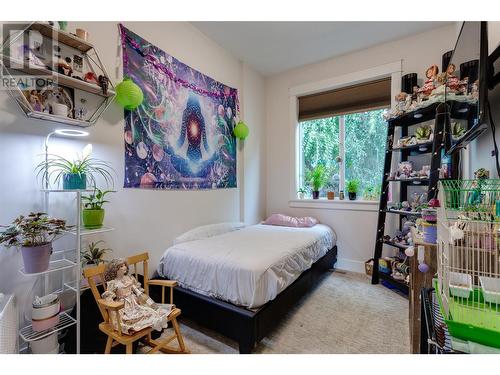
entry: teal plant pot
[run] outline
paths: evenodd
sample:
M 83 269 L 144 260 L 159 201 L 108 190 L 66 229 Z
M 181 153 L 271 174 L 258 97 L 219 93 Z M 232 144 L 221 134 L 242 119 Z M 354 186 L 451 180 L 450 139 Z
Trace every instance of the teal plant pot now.
M 63 189 L 66 190 L 76 190 L 80 189 L 82 190 L 86 189 L 86 174 L 66 174 L 66 172 L 63 176 Z
M 102 227 L 105 213 L 105 209 L 83 209 L 82 212 L 82 219 L 84 227 L 88 229 L 94 229 Z

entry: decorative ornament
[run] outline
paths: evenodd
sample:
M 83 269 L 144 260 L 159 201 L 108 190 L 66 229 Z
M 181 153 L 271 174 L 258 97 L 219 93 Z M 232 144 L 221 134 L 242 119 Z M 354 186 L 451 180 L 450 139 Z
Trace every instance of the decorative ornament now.
M 438 199 L 434 198 L 433 197 L 430 201 L 429 199 L 428 205 L 429 207 L 436 208 L 440 207 L 440 203 Z
M 234 128 L 233 132 L 236 138 L 243 140 L 247 137 L 249 133 L 249 129 L 247 125 L 243 122 L 241 121 L 237 123 L 237 124 Z
M 412 246 L 410 246 L 405 249 L 405 254 L 410 257 L 414 256 L 415 252 L 414 251 L 414 247 Z
M 116 99 L 119 104 L 128 110 L 134 110 L 143 102 L 144 96 L 141 88 L 130 79 L 131 78 L 126 77 L 121 83 L 116 86 Z
M 418 267 L 419 271 L 423 273 L 427 273 L 429 270 L 430 269 L 428 265 L 424 263 L 420 263 Z

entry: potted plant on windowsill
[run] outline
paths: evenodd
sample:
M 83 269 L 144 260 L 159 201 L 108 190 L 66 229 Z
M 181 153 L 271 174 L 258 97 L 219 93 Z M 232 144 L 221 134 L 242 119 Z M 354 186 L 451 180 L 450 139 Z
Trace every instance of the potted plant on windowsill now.
M 49 262 L 52 251 L 52 242 L 62 235 L 64 231 L 69 229 L 73 226 L 67 226 L 65 220 L 57 219 L 48 217 L 45 213 L 32 213 L 27 216 L 22 215 L 15 219 L 13 222 L 4 232 L 0 233 L 0 244 L 9 247 L 17 247 L 21 249 L 24 265 L 24 269 L 26 273 L 38 273 L 46 271 L 49 267 Z
M 298 199 L 304 199 L 306 193 L 306 189 L 302 187 L 300 188 L 299 188 L 297 192 L 298 196 Z
M 88 229 L 94 229 L 102 227 L 103 222 L 105 213 L 103 206 L 105 203 L 109 203 L 109 201 L 103 199 L 107 194 L 111 192 L 116 192 L 110 190 L 102 191 L 96 188 L 93 193 L 87 196 L 85 195 L 82 196 L 82 200 L 84 201 L 84 208 L 82 211 L 82 219 L 84 227 Z
M 313 170 L 309 171 L 306 176 L 306 180 L 311 184 L 312 189 L 312 193 L 313 199 L 319 199 L 320 190 L 327 181 L 326 170 L 323 165 L 317 165 Z
M 96 183 L 95 177 L 99 175 L 103 177 L 107 184 L 112 184 L 113 180 L 111 173 L 112 169 L 109 163 L 99 159 L 91 157 L 92 147 L 89 143 L 83 150 L 82 155 L 78 155 L 76 159 L 72 161 L 61 156 L 55 155 L 50 155 L 44 160 L 38 164 L 35 170 L 37 173 L 37 178 L 41 176 L 43 181 L 48 185 L 53 176 L 53 182 L 57 185 L 62 178 L 63 184 L 63 189 L 67 190 L 80 189 L 86 189 L 88 184 L 95 187 Z
M 348 192 L 349 200 L 356 200 L 357 197 L 356 196 L 359 189 L 360 182 L 356 179 L 354 179 L 349 181 L 348 182 L 346 188 Z

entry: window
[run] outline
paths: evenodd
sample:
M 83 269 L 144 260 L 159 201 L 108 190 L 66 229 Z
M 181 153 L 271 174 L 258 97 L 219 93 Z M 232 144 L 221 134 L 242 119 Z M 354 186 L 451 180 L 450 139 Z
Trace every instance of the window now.
M 340 189 L 345 191 L 346 182 L 352 180 L 358 180 L 360 184 L 358 192 L 358 197 L 377 195 L 380 191 L 384 164 L 387 129 L 387 124 L 382 115 L 384 108 L 362 112 L 353 113 L 302 121 L 299 122 L 299 153 L 300 157 L 299 176 L 299 187 L 304 187 L 307 192 L 307 196 L 311 197 L 311 189 L 304 176 L 318 165 L 324 165 L 327 175 L 327 181 L 320 193 L 320 197 L 326 196 L 326 191 L 334 191 L 337 197 Z

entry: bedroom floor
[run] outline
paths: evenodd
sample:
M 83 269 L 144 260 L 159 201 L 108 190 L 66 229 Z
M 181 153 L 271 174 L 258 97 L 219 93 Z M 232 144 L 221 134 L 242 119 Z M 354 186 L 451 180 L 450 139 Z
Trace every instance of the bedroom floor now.
M 312 292 L 305 296 L 295 308 L 289 312 L 287 316 L 270 336 L 262 340 L 253 353 L 311 353 L 409 353 L 408 300 L 380 285 L 373 286 L 365 275 L 336 271 L 326 275 Z M 193 354 L 206 353 L 238 353 L 237 343 L 196 325 L 195 323 L 183 320 L 182 330 L 188 347 Z

